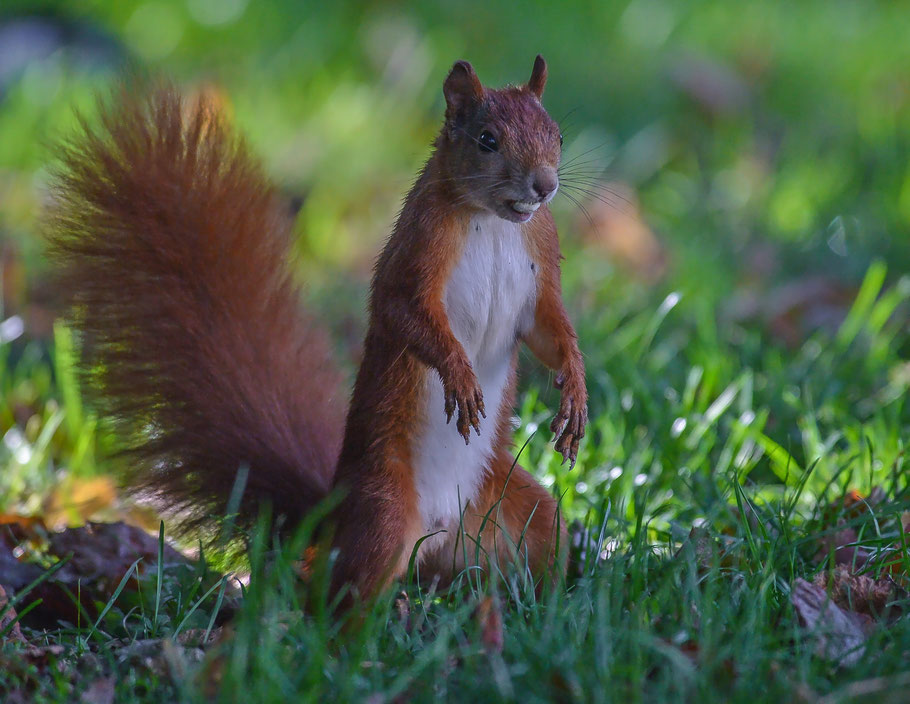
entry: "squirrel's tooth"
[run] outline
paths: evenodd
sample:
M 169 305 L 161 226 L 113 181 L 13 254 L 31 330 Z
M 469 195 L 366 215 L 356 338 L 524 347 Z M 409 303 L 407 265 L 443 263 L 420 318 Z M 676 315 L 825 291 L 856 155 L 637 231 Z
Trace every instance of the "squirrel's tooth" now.
M 536 211 L 539 207 L 541 203 L 534 203 L 517 201 L 513 203 L 513 207 L 516 211 L 524 213 L 532 213 Z

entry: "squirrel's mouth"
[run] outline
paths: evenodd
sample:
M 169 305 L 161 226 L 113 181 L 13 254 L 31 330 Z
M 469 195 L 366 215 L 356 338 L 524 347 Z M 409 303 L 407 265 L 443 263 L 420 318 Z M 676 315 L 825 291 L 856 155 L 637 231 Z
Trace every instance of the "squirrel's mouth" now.
M 513 200 L 504 203 L 517 222 L 527 222 L 539 208 L 542 203 L 536 202 Z

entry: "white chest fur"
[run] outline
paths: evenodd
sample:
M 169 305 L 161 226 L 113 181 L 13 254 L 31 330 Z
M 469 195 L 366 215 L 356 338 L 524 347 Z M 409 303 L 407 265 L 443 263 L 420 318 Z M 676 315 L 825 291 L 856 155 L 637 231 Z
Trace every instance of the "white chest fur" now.
M 528 254 L 520 226 L 492 215 L 478 215 L 471 220 L 463 253 L 454 268 L 445 290 L 444 304 L 452 331 L 466 351 L 482 389 L 487 416 L 481 419 L 479 436 L 472 431 L 469 446 L 458 433 L 455 422 L 446 423 L 442 385 L 437 373 L 428 374 L 421 415 L 424 424 L 412 447 L 419 507 L 425 528 L 428 532 L 453 525 L 465 503 L 473 498 L 481 485 L 493 451 L 494 435 L 517 338 L 533 324 L 537 288 L 535 266 Z

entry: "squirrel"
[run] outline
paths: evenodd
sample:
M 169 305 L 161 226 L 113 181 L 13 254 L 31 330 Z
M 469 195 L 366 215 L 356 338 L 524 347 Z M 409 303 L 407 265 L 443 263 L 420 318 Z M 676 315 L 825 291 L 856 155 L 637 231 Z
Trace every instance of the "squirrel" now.
M 130 464 L 128 487 L 149 492 L 196 532 L 229 508 L 239 467 L 247 469 L 237 519 L 251 525 L 265 502 L 291 526 L 305 519 L 336 488 L 342 498 L 324 520 L 332 524 L 332 588 L 368 598 L 405 575 L 414 546 L 421 574 L 448 581 L 476 560 L 516 561 L 541 584 L 546 574 L 565 570 L 565 529 L 555 498 L 518 464 L 510 451 L 518 349 L 522 341 L 555 375 L 562 399 L 551 425 L 558 451 L 574 466 L 588 416 L 584 361 L 561 297 L 559 240 L 548 204 L 557 191 L 562 135 L 541 104 L 548 68 L 538 55 L 528 83 L 494 90 L 483 86 L 469 62 L 457 61 L 444 81 L 445 119 L 432 153 L 405 199 L 394 228 L 374 268 L 363 357 L 347 409 L 327 334 L 300 307 L 300 293 L 288 265 L 292 219 L 256 160 L 209 100 L 188 101 L 168 83 L 140 90 L 124 83 L 94 123 L 83 119 L 77 136 L 61 146 L 46 222 L 46 236 L 66 303 L 66 320 L 78 334 L 77 364 L 88 400 L 109 420 Z

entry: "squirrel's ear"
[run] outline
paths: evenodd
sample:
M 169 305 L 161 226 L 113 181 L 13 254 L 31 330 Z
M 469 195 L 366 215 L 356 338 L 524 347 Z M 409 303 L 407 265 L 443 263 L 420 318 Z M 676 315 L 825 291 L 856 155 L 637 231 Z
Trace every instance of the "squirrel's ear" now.
M 547 66 L 545 61 L 539 53 L 535 60 L 531 76 L 528 82 L 528 87 L 538 98 L 542 97 L 547 78 Z
M 463 114 L 473 106 L 482 101 L 484 93 L 483 87 L 470 63 L 462 60 L 454 64 L 443 85 L 443 90 L 447 106 L 446 113 L 446 120 L 450 121 Z

